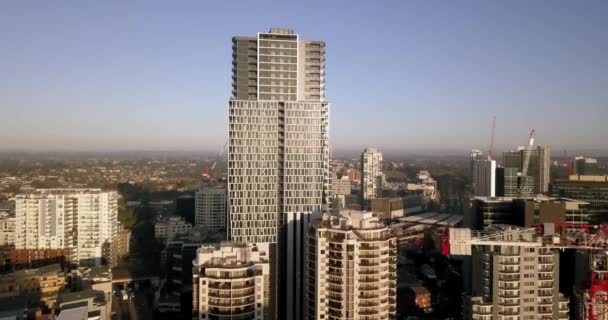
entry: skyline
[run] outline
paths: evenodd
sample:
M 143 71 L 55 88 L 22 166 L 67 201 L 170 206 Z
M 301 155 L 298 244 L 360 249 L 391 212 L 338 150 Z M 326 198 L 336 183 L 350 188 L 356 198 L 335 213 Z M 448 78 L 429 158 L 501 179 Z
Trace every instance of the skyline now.
M 382 7 L 363 4 L 353 7 L 342 1 L 323 5 L 324 11 L 290 5 L 273 7 L 272 15 L 266 5 L 241 3 L 242 11 L 225 4 L 186 2 L 179 6 L 156 2 L 145 7 L 132 3 L 77 4 L 20 2 L 0 4 L 0 35 L 7 45 L 0 67 L 0 105 L 4 111 L 0 121 L 0 150 L 183 150 L 218 151 L 225 141 L 230 80 L 231 37 L 235 35 L 250 35 L 276 27 L 289 27 L 306 39 L 326 41 L 327 98 L 332 104 L 330 141 L 334 150 L 362 150 L 369 145 L 385 150 L 453 150 L 488 149 L 492 116 L 497 115 L 496 148 L 503 151 L 525 144 L 530 129 L 537 129 L 538 144 L 549 144 L 554 152 L 564 149 L 608 149 L 602 119 L 608 116 L 608 94 L 601 89 L 608 87 L 608 63 L 601 54 L 608 50 L 608 39 L 602 36 L 607 24 L 608 4 L 596 1 L 583 8 L 567 1 L 504 4 L 473 1 L 455 4 L 423 4 L 388 2 Z M 339 16 L 346 9 L 349 15 Z

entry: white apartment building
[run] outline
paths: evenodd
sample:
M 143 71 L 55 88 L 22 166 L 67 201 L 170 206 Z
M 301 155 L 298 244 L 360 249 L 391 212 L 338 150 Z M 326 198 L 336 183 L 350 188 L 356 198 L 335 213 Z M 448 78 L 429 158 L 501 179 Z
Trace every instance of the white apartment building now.
M 271 318 L 270 303 L 270 265 L 268 244 L 249 244 L 223 243 L 219 245 L 202 246 L 197 251 L 197 255 L 193 262 L 193 311 L 197 319 L 225 319 L 258 320 Z
M 495 160 L 477 160 L 473 162 L 473 195 L 477 196 L 496 197 L 496 172 L 497 164 Z
M 226 189 L 216 188 L 203 188 L 195 193 L 195 226 L 204 226 L 210 231 L 226 230 L 226 222 L 227 216 L 226 206 L 227 200 Z
M 472 297 L 464 297 L 463 319 L 495 320 L 509 320 L 513 319 L 526 320 L 557 319 L 568 319 L 569 313 L 569 299 L 559 292 L 559 254 L 550 248 L 513 246 L 482 246 L 473 248 L 472 263 L 472 275 L 479 275 L 472 277 Z M 489 232 L 494 232 L 498 235 L 496 240 L 513 241 L 534 240 L 535 230 L 523 231 L 520 227 L 504 225 L 497 225 L 489 228 Z
M 322 220 L 314 221 L 308 233 L 308 243 L 307 296 L 308 319 L 326 319 L 330 320 L 349 319 L 371 320 L 396 319 L 397 249 L 397 238 L 391 232 L 389 228 L 370 212 L 352 211 L 344 210 L 339 217 L 325 214 Z
M 19 194 L 15 197 L 16 211 L 15 245 L 16 249 L 70 249 L 70 261 L 77 264 L 96 265 L 101 263 L 103 257 L 109 260 L 113 260 L 111 253 L 103 250 L 106 244 L 112 245 L 117 233 L 117 193 L 113 191 L 103 191 L 99 189 L 38 189 Z
M 0 216 L 0 246 L 4 245 L 13 244 L 15 240 L 15 230 L 16 218 L 8 215 Z
M 155 238 L 162 241 L 167 240 L 171 240 L 180 235 L 188 234 L 192 229 L 192 225 L 184 220 L 184 218 L 180 217 L 169 217 L 167 218 L 163 218 L 156 222 L 155 227 Z
M 362 169 L 361 188 L 364 201 L 376 198 L 381 195 L 383 178 L 383 158 L 381 153 L 374 148 L 366 148 L 361 156 L 361 165 Z

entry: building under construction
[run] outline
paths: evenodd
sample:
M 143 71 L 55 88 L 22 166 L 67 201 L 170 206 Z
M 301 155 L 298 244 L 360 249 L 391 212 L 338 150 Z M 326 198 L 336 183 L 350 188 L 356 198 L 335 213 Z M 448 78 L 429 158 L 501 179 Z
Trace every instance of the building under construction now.
M 587 267 L 577 274 L 586 273 L 587 277 L 580 280 L 572 302 L 577 319 L 600 320 L 608 320 L 608 258 L 606 251 L 608 244 L 608 226 L 586 225 L 575 225 L 564 223 L 546 223 L 531 228 L 503 225 L 495 225 L 483 231 L 476 231 L 466 228 L 453 228 L 444 230 L 442 240 L 442 253 L 446 255 L 457 255 L 472 256 L 474 273 L 482 276 L 474 279 L 472 294 L 465 299 L 463 315 L 465 319 L 568 319 L 570 309 L 569 299 L 559 292 L 559 264 L 558 253 L 565 251 L 585 252 L 589 255 Z

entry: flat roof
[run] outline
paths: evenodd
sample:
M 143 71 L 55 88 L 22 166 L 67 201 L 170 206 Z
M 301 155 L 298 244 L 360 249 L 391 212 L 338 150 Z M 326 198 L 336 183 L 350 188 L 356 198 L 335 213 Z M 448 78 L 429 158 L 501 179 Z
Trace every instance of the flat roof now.
M 70 309 L 61 311 L 57 320 L 80 320 L 87 319 L 86 315 L 89 308 L 85 307 L 80 307 L 78 308 Z
M 436 215 L 430 218 L 429 218 L 419 221 L 419 223 L 428 224 L 435 224 L 451 216 L 451 214 L 447 213 L 441 213 L 443 214 Z

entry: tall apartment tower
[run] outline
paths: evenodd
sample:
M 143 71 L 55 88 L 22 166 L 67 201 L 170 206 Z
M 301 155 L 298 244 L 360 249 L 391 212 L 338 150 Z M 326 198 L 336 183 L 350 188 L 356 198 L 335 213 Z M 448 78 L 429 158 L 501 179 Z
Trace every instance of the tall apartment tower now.
M 270 265 L 268 253 L 268 244 L 259 245 L 223 243 L 219 246 L 211 245 L 204 245 L 197 249 L 196 257 L 193 262 L 193 319 L 227 319 L 260 320 L 268 319 L 272 317 L 269 305 L 270 295 Z
M 497 165 L 495 160 L 476 160 L 473 164 L 473 184 L 474 188 L 473 193 L 474 196 L 479 196 L 496 197 L 496 173 Z
M 475 247 L 472 254 L 473 275 L 481 275 L 472 279 L 472 296 L 464 298 L 463 319 L 499 319 L 568 319 L 569 313 L 569 299 L 559 292 L 559 254 L 552 249 L 539 247 L 525 247 L 504 245 Z M 494 231 L 501 235 L 499 240 L 508 241 L 520 241 L 524 239 L 532 241 L 535 231 L 526 232 L 514 226 L 502 225 L 492 227 L 489 231 Z
M 539 146 L 535 149 L 531 149 L 530 160 L 528 170 L 528 175 L 533 182 L 533 187 L 532 194 L 545 194 L 549 192 L 550 172 L 551 163 L 550 162 L 550 147 L 546 145 L 544 146 Z M 503 153 L 503 164 L 505 168 L 516 168 L 520 173 L 522 169 L 525 157 L 527 151 L 523 148 L 518 148 L 518 150 Z
M 314 221 L 308 233 L 308 254 L 307 295 L 305 296 L 308 309 L 307 319 L 327 319 L 331 320 L 348 319 L 396 319 L 397 249 L 397 237 L 391 233 L 389 228 L 370 212 L 352 211 L 342 211 L 340 216 L 332 216 L 325 213 L 322 220 Z
M 233 37 L 233 89 L 229 107 L 228 192 L 229 236 L 232 241 L 246 243 L 270 243 L 270 251 L 273 288 L 280 290 L 272 293 L 271 303 L 275 303 L 279 317 L 285 319 L 302 319 L 304 310 L 301 304 L 303 287 L 305 238 L 309 223 L 322 212 L 322 204 L 327 203 L 330 182 L 329 169 L 329 104 L 325 101 L 324 82 L 324 42 L 303 40 L 290 29 L 272 29 L 266 33 L 258 33 L 256 37 Z
M 113 191 L 103 191 L 99 189 L 37 189 L 20 194 L 15 197 L 16 215 L 16 225 L 15 248 L 36 250 L 43 249 L 68 249 L 70 253 L 69 260 L 73 263 L 81 265 L 101 265 L 103 257 L 111 263 L 115 258 L 108 252 L 116 238 L 118 229 L 117 214 L 117 193 Z
M 216 188 L 203 188 L 195 193 L 195 226 L 204 226 L 210 231 L 226 230 L 226 189 Z
M 381 195 L 383 172 L 383 158 L 381 153 L 374 148 L 366 148 L 361 156 L 361 164 L 362 170 L 361 186 L 363 199 L 368 200 L 375 199 Z

